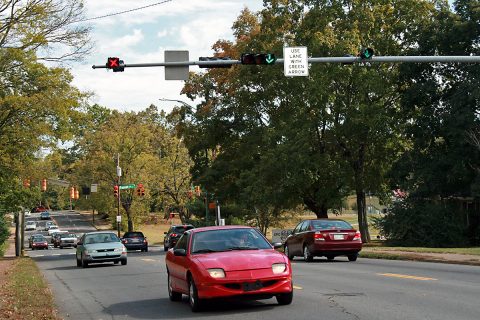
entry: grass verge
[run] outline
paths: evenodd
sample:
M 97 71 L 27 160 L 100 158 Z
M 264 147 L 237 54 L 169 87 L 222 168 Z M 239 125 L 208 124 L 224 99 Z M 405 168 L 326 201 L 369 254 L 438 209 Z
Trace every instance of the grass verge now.
M 57 320 L 61 319 L 57 314 L 52 294 L 47 285 L 46 282 L 35 263 L 31 258 L 17 258 L 9 272 L 8 279 L 1 292 L 0 319 L 16 319 L 35 320 L 39 319 L 46 320 Z
M 418 253 L 442 253 L 459 254 L 476 255 L 480 256 L 480 247 L 462 248 L 438 248 L 416 247 L 396 247 L 378 246 L 373 247 L 369 247 L 363 248 L 371 252 L 375 252 L 376 250 L 381 251 L 398 251 Z

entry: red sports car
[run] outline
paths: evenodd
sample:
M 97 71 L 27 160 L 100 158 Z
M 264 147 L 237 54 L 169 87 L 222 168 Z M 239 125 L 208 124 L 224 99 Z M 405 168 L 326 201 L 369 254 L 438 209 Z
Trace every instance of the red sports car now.
M 271 245 L 263 235 L 256 229 L 244 226 L 218 226 L 193 229 L 186 231 L 179 240 L 176 246 L 168 251 L 166 257 L 166 263 L 168 279 L 168 291 L 171 302 L 181 300 L 182 294 L 188 295 L 191 308 L 194 312 L 200 310 L 205 299 L 237 297 L 241 296 L 253 299 L 263 299 L 275 296 L 279 304 L 286 305 L 292 303 L 293 295 L 292 276 L 291 265 L 287 257 L 273 248 L 281 247 L 281 243 Z

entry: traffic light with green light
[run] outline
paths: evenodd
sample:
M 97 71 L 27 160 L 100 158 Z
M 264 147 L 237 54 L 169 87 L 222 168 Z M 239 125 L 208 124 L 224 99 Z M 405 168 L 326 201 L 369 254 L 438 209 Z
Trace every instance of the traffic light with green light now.
M 371 48 L 362 48 L 359 55 L 361 59 L 370 59 L 372 58 L 374 54 L 374 50 Z
M 252 54 L 248 53 L 242 53 L 241 58 L 241 64 L 248 65 L 271 65 L 275 64 L 276 60 L 276 58 L 274 54 L 270 53 Z

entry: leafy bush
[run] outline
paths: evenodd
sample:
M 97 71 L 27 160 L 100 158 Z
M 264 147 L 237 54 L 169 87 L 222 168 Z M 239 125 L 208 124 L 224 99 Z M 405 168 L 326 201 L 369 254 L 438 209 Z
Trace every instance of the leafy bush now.
M 3 214 L 0 214 L 0 245 L 4 244 L 5 242 L 8 238 L 10 233 L 9 230 L 8 222 L 6 220 Z
M 447 202 L 434 202 L 426 200 L 412 199 L 406 199 L 403 201 L 395 203 L 385 216 L 374 218 L 374 225 L 387 240 L 390 245 L 434 247 L 449 247 L 462 246 L 468 244 L 466 228 L 462 221 L 459 217 L 458 206 Z

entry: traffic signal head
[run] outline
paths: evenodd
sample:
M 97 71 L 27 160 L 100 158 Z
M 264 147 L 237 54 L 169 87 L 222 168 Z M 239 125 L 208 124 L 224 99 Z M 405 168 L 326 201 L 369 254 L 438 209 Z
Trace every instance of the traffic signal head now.
M 72 187 L 70 189 L 70 199 L 74 199 L 75 197 L 75 189 L 76 188 Z
M 232 64 L 228 64 L 222 63 L 224 64 L 199 64 L 199 67 L 202 68 L 229 68 L 233 65 Z M 229 57 L 199 57 L 199 61 L 222 61 L 231 60 L 231 58 Z
M 107 69 L 112 69 L 114 73 L 115 72 L 122 72 L 124 71 L 124 67 L 125 65 L 123 60 L 121 60 L 117 57 L 108 57 L 106 65 Z
M 29 188 L 30 186 L 30 179 L 25 179 L 24 178 L 23 185 L 25 188 Z
M 77 200 L 79 199 L 79 191 L 76 187 L 75 190 L 74 199 Z
M 42 179 L 41 186 L 41 191 L 44 191 L 44 193 L 47 189 L 47 181 L 46 179 Z
M 198 198 L 201 194 L 201 191 L 200 186 L 195 186 L 195 193 Z
M 271 65 L 275 64 L 276 59 L 275 55 L 270 53 L 254 54 L 242 53 L 241 58 L 241 63 L 245 65 Z
M 362 48 L 359 55 L 362 59 L 370 59 L 372 58 L 374 54 L 374 50 L 371 48 Z
M 119 193 L 119 189 L 118 185 L 115 185 L 114 188 L 114 196 L 117 197 L 118 197 Z

